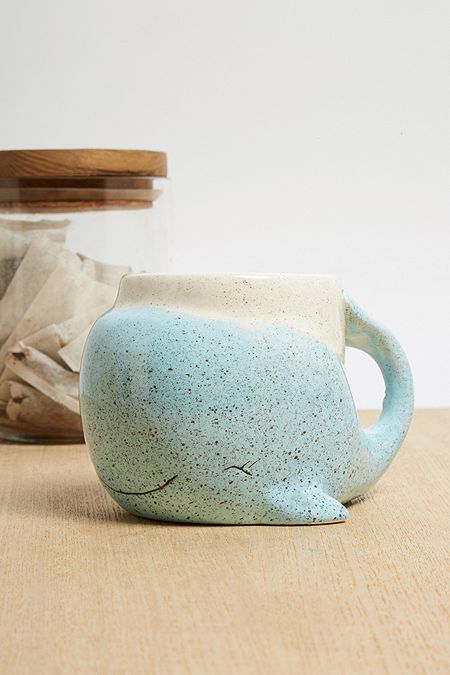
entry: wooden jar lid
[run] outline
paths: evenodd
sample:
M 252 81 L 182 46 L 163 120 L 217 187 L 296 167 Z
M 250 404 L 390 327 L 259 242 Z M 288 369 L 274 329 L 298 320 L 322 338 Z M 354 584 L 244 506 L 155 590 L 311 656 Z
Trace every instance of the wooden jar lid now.
M 134 176 L 167 177 L 167 158 L 164 152 L 140 150 L 92 149 L 52 149 L 48 150 L 6 150 L 0 151 L 0 178 L 55 177 L 118 176 Z
M 129 208 L 149 208 L 160 193 L 153 189 L 153 178 L 167 178 L 167 158 L 165 153 L 143 150 L 90 149 L 53 149 L 49 150 L 0 150 L 0 210 L 41 212 Z

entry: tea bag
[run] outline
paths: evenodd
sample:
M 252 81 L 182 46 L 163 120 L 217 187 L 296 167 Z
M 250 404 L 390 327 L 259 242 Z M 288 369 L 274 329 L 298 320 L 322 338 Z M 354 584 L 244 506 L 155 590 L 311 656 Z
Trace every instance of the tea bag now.
M 59 324 L 51 324 L 28 336 L 24 337 L 21 341 L 27 346 L 31 346 L 45 354 L 56 361 L 64 365 L 64 360 L 59 356 L 59 351 L 69 343 L 76 341 L 82 333 L 86 337 L 97 317 L 109 308 L 109 305 L 100 305 L 92 310 L 79 314 Z
M 78 375 L 68 371 L 44 354 L 33 348 L 19 343 L 16 350 L 8 355 L 5 361 L 6 366 L 20 378 L 57 403 L 74 413 L 79 414 L 78 393 Z
M 57 326 L 63 342 L 63 346 L 76 339 L 81 332 L 88 328 L 90 329 L 92 325 L 97 318 L 111 307 L 111 303 L 107 303 L 94 307 L 72 317 L 61 323 Z
M 6 405 L 10 396 L 10 392 L 9 381 L 20 381 L 20 378 L 12 371 L 8 368 L 4 368 L 4 369 L 0 377 L 0 406 Z
M 59 350 L 58 355 L 72 371 L 79 372 L 80 368 L 82 355 L 87 337 L 92 326 L 89 326 L 76 338 Z
M 67 219 L 57 221 L 45 219 L 37 220 L 11 219 L 5 218 L 0 218 L 0 228 L 10 232 L 9 236 L 13 235 L 19 235 L 25 239 L 29 244 L 33 238 L 41 236 L 44 234 L 51 240 L 63 243 L 65 241 L 68 227 L 71 221 Z
M 62 365 L 64 364 L 58 352 L 64 345 L 64 343 L 61 332 L 57 324 L 51 324 L 32 334 L 23 339 L 22 342 L 26 345 L 34 348 L 58 362 Z
M 98 317 L 110 308 L 110 304 L 104 304 L 76 315 L 59 324 L 52 324 L 23 339 L 22 342 L 27 346 L 33 347 L 51 358 L 59 364 L 66 368 L 74 358 L 79 373 L 79 363 L 84 346 L 84 342 L 93 324 Z M 0 376 L 0 407 L 9 400 L 9 381 L 19 381 L 19 379 L 9 368 L 5 368 Z M 58 354 L 59 350 L 70 343 L 74 346 L 69 350 L 68 363 Z M 14 346 L 10 351 L 19 351 L 19 346 Z M 72 356 L 72 353 L 78 354 L 78 358 Z M 81 340 L 77 339 L 82 335 Z
M 62 250 L 61 244 L 58 244 L 43 236 L 32 241 L 27 250 L 25 255 L 11 281 L 0 302 L 0 315 L 2 319 L 0 326 L 0 343 L 4 342 L 17 325 L 51 274 L 62 261 L 67 265 L 71 264 L 81 266 L 81 262 L 75 254 Z
M 91 310 L 79 314 L 59 324 L 52 324 L 23 339 L 21 343 L 36 349 L 51 358 L 59 364 L 79 372 L 82 352 L 84 348 L 84 343 L 95 320 L 111 306 L 109 305 L 101 305 Z M 7 381 L 16 379 L 14 374 L 6 367 L 0 377 L 0 402 L 7 400 L 8 392 Z M 67 345 L 67 352 L 59 353 Z M 10 351 L 17 351 L 17 347 L 13 347 Z
M 0 411 L 1 423 L 14 429 L 14 424 L 30 431 L 41 428 L 47 437 L 69 434 L 80 436 L 82 432 L 78 400 L 78 374 L 85 341 L 94 321 L 114 303 L 120 278 L 131 269 L 90 259 L 64 248 L 69 221 L 36 221 L 0 218 L 0 390 Z
M 9 233 L 0 227 L 0 299 L 2 298 L 17 270 L 26 252 L 28 244 L 25 238 L 17 234 Z
M 82 269 L 87 275 L 93 279 L 112 286 L 117 287 L 122 277 L 131 271 L 131 267 L 105 263 L 89 258 L 85 258 L 82 263 Z
M 111 305 L 114 301 L 116 294 L 116 290 L 108 285 L 92 280 L 83 273 L 78 266 L 61 261 L 49 276 L 18 324 L 4 344 L 0 351 L 0 364 L 10 348 L 18 341 L 53 323 L 61 323 L 67 319 L 99 305 Z
M 37 390 L 21 382 L 9 382 L 10 395 L 5 410 L 7 417 L 11 420 L 35 427 L 56 432 L 61 429 L 65 435 L 82 436 L 81 417 L 67 408 L 57 403 Z

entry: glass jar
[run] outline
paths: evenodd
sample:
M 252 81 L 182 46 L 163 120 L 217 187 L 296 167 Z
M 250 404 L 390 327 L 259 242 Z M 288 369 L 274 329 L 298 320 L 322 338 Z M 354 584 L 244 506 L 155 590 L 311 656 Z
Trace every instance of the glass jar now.
M 125 150 L 23 150 L 0 152 L 0 438 L 22 442 L 83 442 L 78 399 L 78 382 L 81 357 L 85 340 L 94 320 L 114 303 L 120 278 L 129 271 L 165 272 L 167 263 L 168 188 L 166 155 L 162 152 Z

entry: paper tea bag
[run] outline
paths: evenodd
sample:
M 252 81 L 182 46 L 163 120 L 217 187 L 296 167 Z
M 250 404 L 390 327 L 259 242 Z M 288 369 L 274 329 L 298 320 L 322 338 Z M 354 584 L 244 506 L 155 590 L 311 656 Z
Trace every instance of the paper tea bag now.
M 80 372 L 81 360 L 84 347 L 87 337 L 92 326 L 89 326 L 74 340 L 66 345 L 61 349 L 59 351 L 59 356 L 71 370 L 78 373 Z
M 6 405 L 10 397 L 10 390 L 9 381 L 20 381 L 20 379 L 14 372 L 5 367 L 0 377 L 0 407 L 4 404 Z
M 21 382 L 9 382 L 10 396 L 6 408 L 6 415 L 11 420 L 41 429 L 49 429 L 53 432 L 60 430 L 66 435 L 82 436 L 81 416 L 60 405 L 37 390 Z
M 58 352 L 64 345 L 61 334 L 57 325 L 53 324 L 42 329 L 36 333 L 27 337 L 24 342 L 27 346 L 32 347 L 56 361 L 60 365 L 65 366 L 64 360 L 59 356 Z M 9 382 L 20 379 L 10 369 L 5 368 L 0 376 L 0 402 L 9 399 Z M 21 350 L 17 345 L 11 349 L 12 352 Z
M 89 312 L 74 317 L 60 324 L 57 328 L 63 342 L 58 351 L 58 358 L 52 357 L 61 362 L 75 372 L 80 372 L 82 354 L 86 340 L 94 322 L 100 315 L 109 309 L 109 305 L 103 305 Z M 29 344 L 28 338 L 24 341 Z
M 23 258 L 29 245 L 25 238 L 17 234 L 12 233 L 0 228 L 0 299 L 2 298 Z
M 61 323 L 57 326 L 63 342 L 63 346 L 76 339 L 86 328 L 90 329 L 97 318 L 111 307 L 111 302 L 94 307 L 72 317 Z
M 59 351 L 65 344 L 63 340 L 61 332 L 57 324 L 51 324 L 34 333 L 21 340 L 26 345 L 34 348 L 63 365 L 65 364 L 59 355 Z M 10 351 L 14 351 L 14 348 Z
M 69 318 L 101 305 L 112 305 L 116 296 L 116 290 L 105 284 L 91 280 L 76 265 L 69 265 L 64 260 L 52 272 L 18 324 L 4 344 L 0 351 L 0 363 L 4 360 L 8 351 L 16 342 L 50 324 L 62 322 Z
M 37 220 L 14 219 L 0 218 L 0 228 L 23 237 L 29 243 L 37 236 L 46 235 L 49 239 L 63 243 L 65 241 L 68 227 L 71 221 L 67 219 L 57 221 L 45 219 Z
M 63 368 L 51 359 L 37 350 L 19 343 L 16 351 L 10 353 L 5 362 L 7 367 L 23 380 L 57 403 L 75 413 L 79 414 L 79 405 L 77 400 L 78 392 L 78 375 L 70 372 Z
M 50 326 L 46 326 L 37 332 L 27 336 L 22 342 L 28 347 L 33 347 L 39 351 L 52 359 L 61 366 L 66 367 L 66 363 L 57 352 L 67 343 L 64 339 L 64 334 L 59 325 L 54 324 L 50 324 Z M 8 401 L 9 397 L 9 382 L 20 379 L 8 368 L 4 368 L 0 376 L 0 402 Z M 19 345 L 14 345 L 10 351 L 15 352 L 21 351 Z
M 101 305 L 91 310 L 75 316 L 59 324 L 51 324 L 30 335 L 25 337 L 21 340 L 25 345 L 30 346 L 45 354 L 62 365 L 65 365 L 65 361 L 59 356 L 59 351 L 69 343 L 76 341 L 82 333 L 86 337 L 96 319 L 104 312 L 109 309 L 110 305 Z M 11 351 L 15 351 L 13 347 Z
M 38 350 L 55 361 L 60 365 L 65 367 L 65 361 L 60 357 L 58 352 L 65 344 L 60 330 L 58 325 L 51 324 L 24 339 L 23 344 Z M 0 376 L 0 402 L 8 400 L 9 388 L 9 382 L 20 379 L 8 368 L 4 369 Z M 21 350 L 16 344 L 10 351 L 12 352 Z
M 131 271 L 131 267 L 105 263 L 89 258 L 85 258 L 82 263 L 82 269 L 87 275 L 93 279 L 117 288 L 122 277 Z
M 0 343 L 4 342 L 22 318 L 32 302 L 59 263 L 64 260 L 66 265 L 71 264 L 81 266 L 81 262 L 76 255 L 67 251 L 63 251 L 61 245 L 51 241 L 44 236 L 37 238 L 31 242 L 24 257 L 12 279 L 0 303 L 0 315 L 2 319 L 0 326 Z

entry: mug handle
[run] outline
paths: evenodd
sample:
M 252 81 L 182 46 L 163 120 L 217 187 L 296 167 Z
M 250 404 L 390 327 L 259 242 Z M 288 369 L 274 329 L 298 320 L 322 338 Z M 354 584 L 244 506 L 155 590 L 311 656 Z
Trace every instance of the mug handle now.
M 395 455 L 408 431 L 414 408 L 414 397 L 412 373 L 406 356 L 401 346 L 392 333 L 369 317 L 356 303 L 352 298 L 345 296 L 346 306 L 346 346 L 364 351 L 373 358 L 381 370 L 386 388 L 381 415 L 373 425 L 361 431 L 363 443 L 375 458 L 379 476 L 387 468 Z

